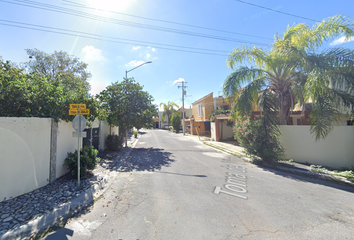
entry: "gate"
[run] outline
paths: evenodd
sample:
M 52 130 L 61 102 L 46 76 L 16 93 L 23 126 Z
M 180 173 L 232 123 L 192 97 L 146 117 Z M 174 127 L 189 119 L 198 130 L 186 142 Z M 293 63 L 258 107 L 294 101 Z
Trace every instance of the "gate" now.
M 90 141 L 92 141 L 92 145 L 95 149 L 99 149 L 99 128 L 92 128 L 92 139 L 91 136 L 91 129 L 85 129 L 84 131 L 86 132 L 87 136 L 86 138 L 83 138 L 83 147 L 86 146 L 90 146 Z

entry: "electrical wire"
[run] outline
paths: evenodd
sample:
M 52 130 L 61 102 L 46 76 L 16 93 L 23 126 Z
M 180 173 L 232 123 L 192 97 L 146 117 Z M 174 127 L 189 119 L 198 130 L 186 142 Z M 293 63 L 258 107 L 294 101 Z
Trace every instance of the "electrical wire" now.
M 96 15 L 74 10 L 67 8 L 60 7 L 53 5 L 27 0 L 18 0 L 14 1 L 4 0 L 0 0 L 0 2 L 4 2 L 12 4 L 24 6 L 33 8 L 51 11 L 70 15 L 98 21 L 111 23 L 120 25 L 125 26 L 138 28 L 147 29 L 165 32 L 181 34 L 189 36 L 199 37 L 225 41 L 236 42 L 247 44 L 253 44 L 258 45 L 269 46 L 267 44 L 256 42 L 246 41 L 246 40 L 223 37 L 194 32 L 170 28 L 155 26 L 156 25 L 143 24 L 111 18 L 104 17 Z
M 241 0 L 234 0 L 234 1 L 249 5 L 260 8 L 275 12 L 277 12 L 277 13 L 286 15 L 307 20 L 315 22 L 319 22 L 321 21 L 313 19 L 305 17 L 304 17 L 297 15 L 277 10 L 263 6 L 255 4 Z
M 105 41 L 124 44 L 135 45 L 137 44 L 141 46 L 149 47 L 153 45 L 159 46 L 158 49 L 170 50 L 174 51 L 183 52 L 203 54 L 219 56 L 227 57 L 227 54 L 220 54 L 227 51 L 207 49 L 189 47 L 173 45 L 158 43 L 127 39 L 111 37 L 102 36 L 100 35 L 83 32 L 58 28 L 44 26 L 24 23 L 5 20 L 0 19 L 0 25 L 20 28 L 39 31 L 64 35 L 77 37 L 78 36 L 84 38 L 97 40 L 101 41 Z M 166 47 L 168 46 L 173 47 L 173 48 Z M 183 50 L 185 49 L 192 49 L 190 50 Z M 5 21 L 7 23 L 1 23 Z
M 105 38 L 117 40 L 132 41 L 136 43 L 143 43 L 155 45 L 166 46 L 170 47 L 183 48 L 195 50 L 204 51 L 208 51 L 221 53 L 221 52 L 225 53 L 229 53 L 229 51 L 221 50 L 217 50 L 201 48 L 190 47 L 182 46 L 167 44 L 152 42 L 138 40 L 134 40 L 121 38 L 105 36 L 80 31 L 70 30 L 60 28 L 50 27 L 40 25 L 32 24 L 25 23 L 0 19 L 0 21 L 5 22 L 16 24 L 20 24 L 33 27 L 37 27 L 49 29 L 69 32 L 81 34 L 79 36 L 85 35 L 89 35 L 91 36 Z
M 251 37 L 258 38 L 262 39 L 273 40 L 273 38 L 271 38 L 259 36 L 247 34 L 236 32 L 229 31 L 212 28 L 205 27 L 194 25 L 188 24 L 172 21 L 164 20 L 153 18 L 144 17 L 120 12 L 107 10 L 96 8 L 90 7 L 80 4 L 80 6 L 76 5 L 72 5 L 70 6 L 77 7 L 92 10 L 96 10 L 100 11 L 105 12 L 116 14 L 130 17 L 142 19 L 146 20 L 159 22 L 172 24 L 189 27 L 196 28 L 213 31 L 226 33 Z

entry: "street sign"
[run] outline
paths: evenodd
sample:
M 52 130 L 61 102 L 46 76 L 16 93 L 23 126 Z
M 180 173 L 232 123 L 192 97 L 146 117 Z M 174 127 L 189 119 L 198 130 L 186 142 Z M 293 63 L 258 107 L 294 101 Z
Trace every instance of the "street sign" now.
M 86 104 L 70 104 L 70 110 L 81 109 L 81 110 L 86 109 Z
M 90 109 L 81 109 L 80 112 L 81 115 L 89 115 L 90 113 Z M 79 111 L 79 110 L 78 109 L 78 111 Z
M 87 136 L 87 132 L 80 132 L 74 131 L 76 132 L 72 132 L 72 137 L 81 137 L 86 138 Z
M 84 116 L 78 115 L 73 119 L 73 128 L 78 132 L 82 132 L 86 127 L 86 120 Z
M 79 115 L 77 114 L 85 115 L 89 115 L 90 113 L 90 109 L 85 109 L 81 110 L 75 109 L 70 109 L 69 111 L 69 115 Z

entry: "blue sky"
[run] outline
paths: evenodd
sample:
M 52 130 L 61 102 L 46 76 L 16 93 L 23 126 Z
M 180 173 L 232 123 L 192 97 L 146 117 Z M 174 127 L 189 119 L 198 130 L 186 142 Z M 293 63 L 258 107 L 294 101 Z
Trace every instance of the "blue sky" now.
M 310 25 L 327 17 L 340 14 L 350 17 L 354 17 L 354 4 L 352 0 L 332 1 L 318 1 L 245 0 L 241 1 L 235 0 L 120 0 L 0 0 L 0 55 L 3 59 L 18 63 L 29 61 L 25 49 L 36 48 L 45 52 L 65 51 L 89 64 L 88 69 L 92 74 L 90 81 L 92 94 L 97 94 L 112 82 L 121 81 L 127 71 L 144 62 L 151 61 L 153 63 L 144 65 L 128 73 L 128 77 L 134 77 L 155 99 L 155 103 L 173 101 L 181 106 L 181 91 L 174 82 L 182 77 L 187 83 L 187 96 L 185 102 L 186 106 L 213 91 L 215 96 L 221 94 L 223 81 L 232 71 L 226 67 L 226 56 L 235 48 L 245 43 L 258 45 L 268 51 L 276 33 L 282 34 L 288 25 L 303 23 Z M 354 42 L 343 43 L 338 39 L 334 42 L 327 42 L 325 47 L 339 43 L 343 47 L 354 49 Z

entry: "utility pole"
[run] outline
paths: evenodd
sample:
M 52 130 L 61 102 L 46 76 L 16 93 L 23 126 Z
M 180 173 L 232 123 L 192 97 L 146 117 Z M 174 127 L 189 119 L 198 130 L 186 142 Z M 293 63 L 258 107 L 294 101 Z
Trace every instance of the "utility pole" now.
M 185 120 L 184 105 L 184 96 L 186 95 L 186 91 L 184 89 L 188 87 L 183 85 L 185 84 L 183 83 L 188 83 L 183 81 L 181 82 L 182 84 L 182 86 L 178 86 L 178 88 L 182 88 L 182 113 L 183 121 L 182 119 L 183 127 L 183 135 L 185 135 Z

